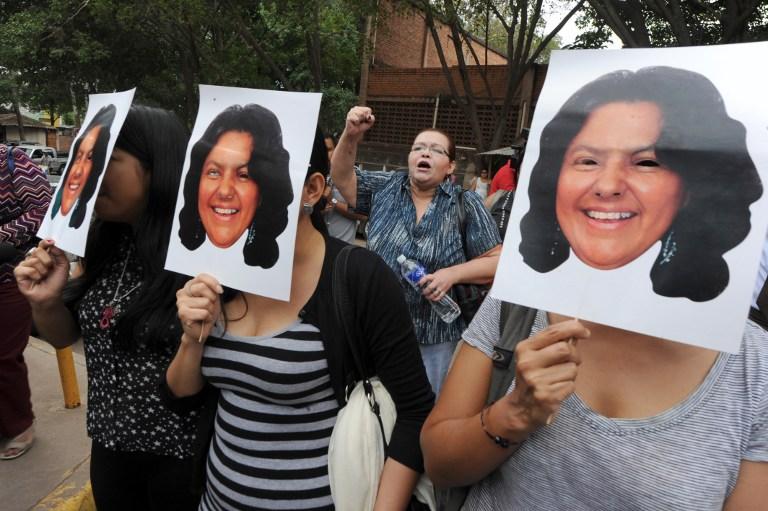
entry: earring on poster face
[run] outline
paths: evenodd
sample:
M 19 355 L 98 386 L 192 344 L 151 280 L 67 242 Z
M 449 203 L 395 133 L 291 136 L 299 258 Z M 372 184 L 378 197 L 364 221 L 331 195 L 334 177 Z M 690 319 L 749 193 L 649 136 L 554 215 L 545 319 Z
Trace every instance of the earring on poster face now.
M 311 214 L 314 208 L 314 205 L 308 202 L 304 202 L 302 206 L 302 210 L 304 214 L 308 215 L 312 215 Z
M 661 253 L 661 259 L 659 263 L 660 266 L 669 263 L 677 252 L 677 244 L 674 238 L 674 231 L 670 230 L 668 234 L 664 240 L 662 244 Z
M 253 225 L 251 225 L 248 230 L 248 234 L 246 242 L 246 245 L 250 245 L 253 241 L 255 239 L 256 231 Z
M 555 230 L 556 234 L 554 238 L 552 246 L 550 250 L 550 256 L 554 256 L 558 249 L 559 241 L 559 239 L 561 231 L 559 224 L 560 223 L 556 223 Z

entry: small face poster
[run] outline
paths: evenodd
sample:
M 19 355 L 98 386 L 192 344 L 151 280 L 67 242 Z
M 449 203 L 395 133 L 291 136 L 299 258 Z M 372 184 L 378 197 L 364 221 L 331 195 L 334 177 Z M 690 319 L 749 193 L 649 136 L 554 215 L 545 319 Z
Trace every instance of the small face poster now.
M 69 158 L 48 210 L 36 235 L 42 239 L 53 239 L 58 247 L 77 256 L 84 256 L 89 227 L 99 189 L 118 135 L 130 108 L 135 89 L 116 93 L 90 95 L 88 109 L 80 130 L 71 147 Z
M 518 188 L 492 294 L 501 299 L 657 337 L 733 353 L 739 350 L 768 221 L 768 198 L 765 189 L 768 182 L 768 104 L 764 100 L 768 69 L 753 64 L 765 60 L 768 43 L 657 49 L 561 51 L 553 54 L 532 124 Z
M 211 274 L 225 286 L 281 300 L 289 300 L 296 230 L 302 186 L 306 176 L 319 113 L 321 94 L 272 91 L 201 85 L 199 113 L 190 139 L 166 262 L 166 269 L 193 276 L 202 273 Z

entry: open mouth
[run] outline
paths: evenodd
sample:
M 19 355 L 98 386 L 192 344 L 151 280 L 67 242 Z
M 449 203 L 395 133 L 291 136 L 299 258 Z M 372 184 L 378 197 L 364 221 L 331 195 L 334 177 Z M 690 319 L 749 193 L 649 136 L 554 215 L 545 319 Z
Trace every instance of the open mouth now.
M 428 161 L 424 160 L 420 161 L 419 161 L 417 165 L 417 168 L 426 170 L 431 169 L 431 165 Z
M 586 216 L 594 220 L 603 221 L 620 221 L 630 219 L 638 214 L 634 212 L 622 211 L 605 211 L 585 210 L 584 212 Z
M 75 191 L 79 189 L 81 185 L 79 182 L 72 182 L 68 184 L 67 188 L 72 191 Z

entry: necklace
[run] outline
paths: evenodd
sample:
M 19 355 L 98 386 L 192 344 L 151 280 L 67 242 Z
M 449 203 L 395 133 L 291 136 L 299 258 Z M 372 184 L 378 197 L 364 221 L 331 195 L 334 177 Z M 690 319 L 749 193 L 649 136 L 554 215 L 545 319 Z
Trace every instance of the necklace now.
M 99 323 L 99 327 L 103 330 L 108 329 L 111 325 L 111 320 L 121 312 L 120 302 L 134 291 L 141 286 L 141 282 L 137 284 L 123 294 L 119 295 L 120 290 L 126 270 L 128 261 L 131 253 L 132 247 L 129 247 L 115 292 L 112 299 L 108 305 L 103 308 Z

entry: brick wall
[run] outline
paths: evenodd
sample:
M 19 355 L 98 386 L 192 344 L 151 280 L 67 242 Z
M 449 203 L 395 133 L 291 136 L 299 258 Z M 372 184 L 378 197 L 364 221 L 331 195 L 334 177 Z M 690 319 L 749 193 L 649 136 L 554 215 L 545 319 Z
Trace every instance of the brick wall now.
M 441 66 L 435 44 L 422 12 L 416 8 L 400 6 L 395 8 L 389 0 L 383 0 L 380 4 L 374 43 L 374 65 L 378 67 L 407 68 L 437 68 Z M 446 61 L 449 66 L 454 66 L 458 63 L 450 35 L 450 29 L 435 19 Z M 504 65 L 507 61 L 506 57 L 492 50 L 488 50 L 488 65 Z M 473 48 L 481 64 L 485 64 L 485 46 L 476 40 L 471 40 Z M 464 46 L 465 60 L 470 65 L 475 63 L 470 51 Z
M 442 69 L 438 68 L 425 69 L 374 69 L 370 71 L 368 86 L 368 97 L 433 97 L 439 94 L 450 94 L 450 90 Z M 488 66 L 486 72 L 491 91 L 491 97 L 502 98 L 506 95 L 507 76 L 505 66 Z M 485 85 L 479 69 L 470 67 L 469 72 L 472 89 L 475 95 L 487 97 Z M 451 71 L 460 95 L 464 95 L 464 89 L 458 69 L 454 67 Z

